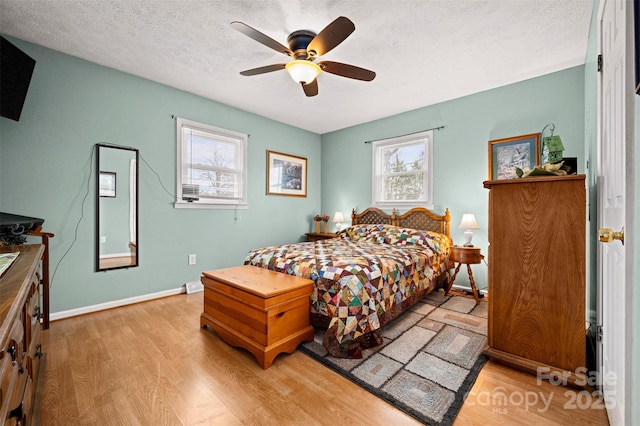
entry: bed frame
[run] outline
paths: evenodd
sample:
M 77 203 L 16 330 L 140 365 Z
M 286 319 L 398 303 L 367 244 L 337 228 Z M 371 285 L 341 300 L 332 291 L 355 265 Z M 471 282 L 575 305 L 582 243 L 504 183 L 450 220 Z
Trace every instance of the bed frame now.
M 354 208 L 351 215 L 352 221 L 352 225 L 365 224 L 386 224 L 441 233 L 450 237 L 450 214 L 447 208 L 444 215 L 437 215 L 425 208 L 421 207 L 412 208 L 404 214 L 398 215 L 395 208 L 390 215 L 377 208 L 371 207 L 358 214 Z

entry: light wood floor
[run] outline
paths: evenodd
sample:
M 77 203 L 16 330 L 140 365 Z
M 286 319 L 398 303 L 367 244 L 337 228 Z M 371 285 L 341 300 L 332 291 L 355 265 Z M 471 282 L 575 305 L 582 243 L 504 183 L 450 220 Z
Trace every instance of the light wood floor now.
M 99 263 L 99 269 L 106 269 L 122 267 L 131 266 L 135 265 L 136 256 L 132 255 L 131 256 L 109 257 L 100 258 Z
M 420 424 L 412 418 L 299 352 L 279 355 L 269 370 L 262 370 L 248 352 L 227 346 L 211 331 L 199 328 L 203 292 L 189 295 L 185 294 L 53 322 L 49 330 L 44 332 L 45 372 L 41 416 L 41 425 L 321 425 L 330 424 L 405 425 Z M 454 425 L 564 425 L 569 424 L 608 425 L 604 409 L 569 409 L 572 398 L 577 405 L 576 391 L 546 383 L 537 386 L 536 378 L 490 362 L 485 365 Z M 550 407 L 546 410 L 542 398 L 551 399 Z M 497 397 L 500 393 L 506 395 L 506 405 Z M 537 395 L 538 404 L 527 406 L 526 401 L 534 403 Z M 579 402 L 584 405 L 586 394 Z

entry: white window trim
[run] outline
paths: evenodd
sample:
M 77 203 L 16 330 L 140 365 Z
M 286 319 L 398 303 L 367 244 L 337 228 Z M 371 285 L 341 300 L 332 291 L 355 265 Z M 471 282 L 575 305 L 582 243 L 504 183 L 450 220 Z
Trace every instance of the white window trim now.
M 433 130 L 432 130 L 370 142 L 373 146 L 372 161 L 372 206 L 383 209 L 421 207 L 429 209 L 434 209 L 433 198 Z M 384 201 L 380 199 L 382 180 L 380 174 L 382 167 L 382 157 L 380 154 L 383 148 L 395 145 L 401 145 L 419 142 L 422 140 L 425 142 L 425 158 L 426 166 L 424 192 L 425 200 L 397 201 Z
M 174 208 L 187 209 L 248 209 L 247 194 L 248 185 L 247 180 L 247 163 L 248 151 L 247 146 L 248 138 L 247 134 L 237 132 L 193 121 L 177 117 L 176 120 L 176 145 L 177 149 L 176 178 L 176 200 L 174 203 Z M 215 134 L 223 138 L 228 138 L 239 141 L 242 150 L 243 174 L 243 198 L 239 200 L 235 199 L 201 200 L 190 202 L 183 200 L 181 171 L 183 162 L 183 148 L 182 131 L 183 127 L 187 127 Z

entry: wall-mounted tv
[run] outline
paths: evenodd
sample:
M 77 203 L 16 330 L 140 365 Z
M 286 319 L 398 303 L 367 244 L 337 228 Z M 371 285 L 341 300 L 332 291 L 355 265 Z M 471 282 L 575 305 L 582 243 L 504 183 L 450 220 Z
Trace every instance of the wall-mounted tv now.
M 0 35 L 0 115 L 19 122 L 36 61 Z

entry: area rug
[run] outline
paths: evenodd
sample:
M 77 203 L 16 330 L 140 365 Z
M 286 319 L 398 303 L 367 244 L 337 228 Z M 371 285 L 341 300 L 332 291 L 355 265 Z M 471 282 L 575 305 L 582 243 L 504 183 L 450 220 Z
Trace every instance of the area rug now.
M 298 349 L 367 390 L 428 425 L 451 425 L 486 360 L 481 353 L 486 344 L 487 326 L 487 303 L 483 301 L 477 306 L 474 299 L 461 296 L 446 295 L 440 290 L 429 295 L 411 309 L 383 327 L 384 343 L 377 347 L 363 351 L 363 359 L 340 359 L 330 356 L 322 345 L 323 331 L 317 331 L 314 341 L 300 345 Z

